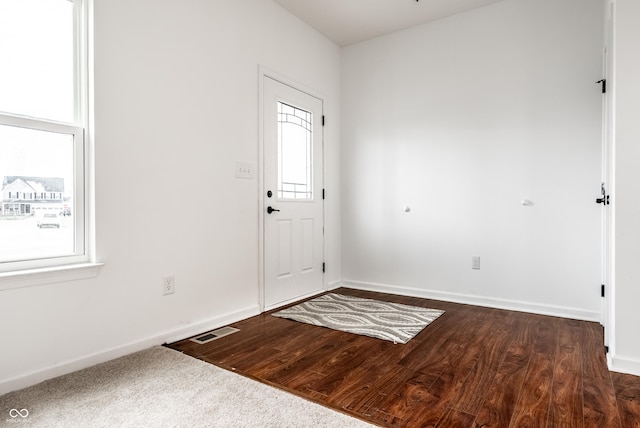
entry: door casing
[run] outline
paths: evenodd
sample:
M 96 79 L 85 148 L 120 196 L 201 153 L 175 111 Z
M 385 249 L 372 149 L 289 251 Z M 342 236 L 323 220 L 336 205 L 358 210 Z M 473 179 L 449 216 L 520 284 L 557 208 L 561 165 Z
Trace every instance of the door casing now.
M 610 365 L 615 352 L 615 278 L 614 234 L 615 194 L 614 149 L 613 102 L 612 98 L 614 53 L 613 48 L 614 8 L 616 4 L 612 3 L 606 5 L 605 16 L 605 47 L 603 53 L 603 77 L 607 84 L 606 92 L 603 96 L 602 139 L 602 180 L 607 189 L 607 193 L 612 195 L 610 205 L 603 204 L 602 213 L 602 283 L 604 287 L 602 314 L 602 324 L 604 328 L 604 344 L 609 350 L 607 357 Z

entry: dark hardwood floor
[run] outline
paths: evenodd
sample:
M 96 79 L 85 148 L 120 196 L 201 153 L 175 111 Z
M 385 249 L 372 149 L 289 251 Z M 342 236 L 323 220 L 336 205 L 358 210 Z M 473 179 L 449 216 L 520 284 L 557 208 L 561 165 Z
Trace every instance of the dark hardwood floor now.
M 595 323 L 400 296 L 338 288 L 337 293 L 445 310 L 444 314 L 405 345 L 304 324 L 263 314 L 231 325 L 241 331 L 205 344 L 184 340 L 167 346 L 202 360 L 293 393 L 326 406 L 381 426 L 396 427 L 612 427 L 621 428 L 640 427 L 640 377 L 608 372 L 604 351 L 602 327 Z

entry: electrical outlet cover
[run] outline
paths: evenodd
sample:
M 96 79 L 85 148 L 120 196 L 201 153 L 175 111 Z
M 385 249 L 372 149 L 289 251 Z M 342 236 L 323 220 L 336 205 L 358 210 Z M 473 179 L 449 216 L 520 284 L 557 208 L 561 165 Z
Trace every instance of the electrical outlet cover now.
M 472 259 L 472 269 L 477 270 L 481 269 L 480 268 L 480 257 L 478 256 L 473 256 Z
M 163 295 L 167 295 L 175 293 L 175 276 L 171 275 L 162 278 L 162 285 Z

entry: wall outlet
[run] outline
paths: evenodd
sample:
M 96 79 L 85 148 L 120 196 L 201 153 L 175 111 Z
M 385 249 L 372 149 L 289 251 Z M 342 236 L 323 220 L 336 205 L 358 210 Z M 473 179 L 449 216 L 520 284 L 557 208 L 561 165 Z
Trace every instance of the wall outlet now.
M 169 275 L 162 278 L 162 289 L 163 295 L 167 295 L 176 293 L 175 292 L 175 276 L 173 275 Z
M 473 256 L 472 259 L 472 269 L 476 270 L 480 270 L 480 256 Z

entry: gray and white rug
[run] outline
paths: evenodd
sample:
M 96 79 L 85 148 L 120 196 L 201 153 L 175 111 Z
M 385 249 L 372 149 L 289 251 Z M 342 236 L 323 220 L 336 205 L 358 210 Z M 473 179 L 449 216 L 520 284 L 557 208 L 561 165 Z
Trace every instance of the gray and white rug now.
M 381 301 L 330 293 L 272 314 L 273 316 L 290 319 L 301 322 L 356 334 L 368 336 L 399 343 L 405 344 L 433 321 L 443 314 L 444 310 L 439 310 Z

